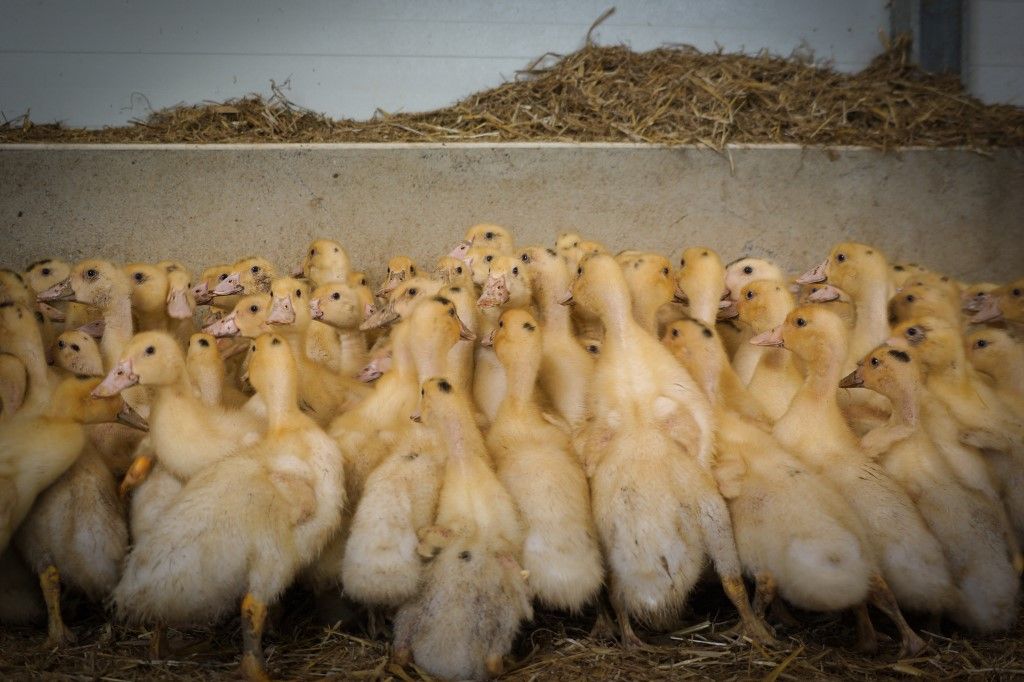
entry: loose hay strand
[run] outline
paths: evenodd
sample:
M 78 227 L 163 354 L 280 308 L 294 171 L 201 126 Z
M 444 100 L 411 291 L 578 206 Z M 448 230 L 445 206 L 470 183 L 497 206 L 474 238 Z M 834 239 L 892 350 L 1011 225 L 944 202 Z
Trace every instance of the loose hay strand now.
M 792 143 L 804 145 L 858 145 L 884 149 L 910 146 L 979 148 L 1024 146 L 1024 108 L 1008 105 L 986 105 L 967 94 L 957 76 L 927 74 L 909 62 L 910 38 L 900 35 L 860 73 L 845 74 L 795 55 L 789 59 L 767 54 L 703 53 L 688 45 L 671 46 L 640 53 L 623 46 L 586 45 L 572 55 L 542 55 L 508 83 L 472 95 L 447 108 L 421 113 L 391 113 L 380 110 L 369 120 L 332 119 L 294 104 L 284 93 L 287 84 L 272 83 L 269 98 L 253 95 L 225 102 L 166 108 L 130 125 L 93 130 L 35 123 L 26 115 L 0 123 L 0 142 L 165 143 L 557 141 L 562 142 L 641 142 L 674 145 L 697 144 L 720 150 L 731 143 Z

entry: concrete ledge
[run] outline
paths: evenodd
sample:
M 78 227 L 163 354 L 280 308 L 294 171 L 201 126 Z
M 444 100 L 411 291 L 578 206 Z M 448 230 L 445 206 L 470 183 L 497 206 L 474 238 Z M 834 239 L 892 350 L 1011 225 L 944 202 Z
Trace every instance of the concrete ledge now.
M 331 236 L 345 243 L 355 264 L 379 276 L 386 256 L 404 252 L 426 265 L 451 247 L 470 223 L 486 221 L 508 225 L 521 243 L 551 243 L 557 230 L 576 229 L 615 248 L 634 247 L 674 254 L 687 245 L 713 246 L 728 260 L 746 254 L 767 256 L 796 271 L 817 262 L 835 241 L 849 239 L 874 243 L 894 260 L 914 260 L 970 280 L 1005 280 L 1024 272 L 1024 150 L 1000 150 L 986 156 L 964 149 L 909 149 L 890 154 L 862 148 L 810 149 L 790 145 L 732 146 L 723 155 L 706 149 L 624 144 L 329 144 L 317 145 L 0 145 L 0 224 L 3 266 L 20 268 L 39 257 L 57 256 L 71 260 L 97 255 L 119 261 L 178 257 L 198 267 L 259 252 L 286 268 L 294 264 L 314 237 Z

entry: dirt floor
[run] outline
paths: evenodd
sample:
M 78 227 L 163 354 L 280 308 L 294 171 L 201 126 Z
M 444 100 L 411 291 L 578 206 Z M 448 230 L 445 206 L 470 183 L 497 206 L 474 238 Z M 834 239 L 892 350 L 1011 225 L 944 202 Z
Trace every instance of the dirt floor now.
M 592 617 L 569 618 L 542 613 L 523 631 L 500 679 L 521 681 L 713 679 L 717 680 L 896 679 L 1019 679 L 1024 677 L 1024 626 L 1002 637 L 968 637 L 947 631 L 941 633 L 921 632 L 930 645 L 924 654 L 912 659 L 897 660 L 897 643 L 883 635 L 891 630 L 879 614 L 875 618 L 882 636 L 879 655 L 870 658 L 853 652 L 853 619 L 798 613 L 803 625 L 797 628 L 776 627 L 781 646 L 767 651 L 724 633 L 735 624 L 733 611 L 716 588 L 703 589 L 693 600 L 690 613 L 673 633 L 641 633 L 651 646 L 641 650 L 624 650 L 615 643 L 588 638 Z M 66 620 L 78 636 L 78 644 L 61 651 L 43 649 L 44 628 L 0 628 L 0 678 L 12 680 L 137 680 L 236 679 L 241 638 L 237 618 L 214 628 L 169 631 L 174 660 L 154 662 L 148 659 L 148 630 L 112 624 L 101 610 L 89 605 L 68 603 Z M 264 640 L 270 672 L 275 679 L 428 680 L 432 677 L 413 666 L 402 669 L 389 664 L 387 638 L 368 639 L 358 624 L 347 627 L 318 624 L 312 615 L 316 607 L 308 596 L 292 594 L 287 597 Z

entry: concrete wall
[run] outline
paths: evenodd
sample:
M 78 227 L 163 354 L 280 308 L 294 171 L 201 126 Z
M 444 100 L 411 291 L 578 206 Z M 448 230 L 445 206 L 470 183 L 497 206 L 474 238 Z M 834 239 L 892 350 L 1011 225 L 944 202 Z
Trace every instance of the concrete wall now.
M 971 0 L 965 3 L 964 50 L 963 79 L 973 94 L 988 102 L 1001 101 L 1024 105 L 1024 0 Z
M 671 43 L 689 43 L 705 50 L 769 50 L 786 56 L 800 46 L 848 71 L 861 68 L 881 49 L 877 31 L 889 25 L 885 0 L 590 0 L 516 0 L 174 0 L 4 0 L 0 25 L 0 111 L 10 119 L 31 109 L 32 120 L 90 126 L 121 124 L 158 108 L 269 91 L 270 80 L 290 81 L 289 97 L 301 105 L 338 117 L 369 118 L 378 107 L 388 111 L 420 111 L 444 106 L 475 91 L 500 84 L 543 53 L 568 53 L 581 47 L 590 24 L 613 4 L 618 11 L 597 29 L 594 38 L 602 44 L 627 43 L 639 51 Z
M 676 255 L 682 247 L 701 244 L 716 248 L 726 260 L 747 254 L 767 256 L 796 271 L 816 264 L 836 240 L 870 241 L 895 259 L 917 261 L 969 280 L 1006 280 L 1024 272 L 1024 151 L 1002 150 L 989 157 L 961 150 L 909 150 L 889 155 L 866 149 L 808 150 L 792 147 L 731 148 L 727 157 L 702 149 L 612 145 L 393 145 L 66 147 L 0 146 L 0 262 L 19 268 L 35 259 L 54 255 L 71 260 L 97 255 L 118 261 L 181 258 L 198 267 L 258 253 L 290 268 L 315 236 L 331 236 L 345 243 L 355 263 L 379 277 L 387 256 L 405 252 L 428 266 L 457 242 L 468 225 L 487 220 L 511 227 L 519 243 L 552 243 L 556 232 L 574 228 L 616 250 L 632 246 Z

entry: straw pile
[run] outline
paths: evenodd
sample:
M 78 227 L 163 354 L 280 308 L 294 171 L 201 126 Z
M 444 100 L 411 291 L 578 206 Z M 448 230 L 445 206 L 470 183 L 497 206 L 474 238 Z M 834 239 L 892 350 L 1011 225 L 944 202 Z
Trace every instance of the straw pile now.
M 908 62 L 909 38 L 897 38 L 859 74 L 843 74 L 803 59 L 758 54 L 702 53 L 690 47 L 668 47 L 638 54 L 623 46 L 603 47 L 590 44 L 569 56 L 544 55 L 512 81 L 475 94 L 447 108 L 425 113 L 391 114 L 381 111 L 368 121 L 334 120 L 292 104 L 275 84 L 268 100 L 256 95 L 226 102 L 168 108 L 125 127 L 90 130 L 35 124 L 26 116 L 0 124 L 0 142 L 228 143 L 233 142 L 507 142 L 511 141 L 624 142 L 703 145 L 720 151 L 727 143 L 795 143 L 805 145 L 862 145 L 884 149 L 909 146 L 978 148 L 1024 146 L 1024 108 L 1005 105 L 985 105 L 966 94 L 957 77 L 927 74 Z
M 767 650 L 737 641 L 725 632 L 736 621 L 720 619 L 719 610 L 732 615 L 732 608 L 716 589 L 699 590 L 684 624 L 671 634 L 645 636 L 650 646 L 626 651 L 614 643 L 587 637 L 592 620 L 541 614 L 520 638 L 501 680 L 520 682 L 612 680 L 672 680 L 691 679 L 774 680 L 834 679 L 889 680 L 919 678 L 990 680 L 1024 676 L 1024 628 L 993 638 L 948 637 L 922 632 L 931 646 L 915 659 L 896 660 L 896 642 L 882 639 L 880 655 L 871 658 L 853 652 L 854 631 L 852 619 L 803 614 L 804 626 L 797 629 L 778 628 L 781 647 Z M 61 651 L 40 649 L 46 627 L 0 629 L 0 678 L 7 680 L 70 679 L 107 680 L 206 680 L 237 679 L 240 634 L 237 620 L 214 629 L 170 630 L 172 660 L 153 662 L 147 658 L 149 631 L 112 624 L 95 606 L 67 610 L 68 622 L 78 634 L 79 643 Z M 389 663 L 386 642 L 365 637 L 356 625 L 343 627 L 317 625 L 305 617 L 299 621 L 277 620 L 264 638 L 270 674 L 276 679 L 394 680 L 404 682 L 432 679 L 413 665 L 403 669 Z M 300 609 L 289 603 L 282 613 L 310 613 L 311 603 Z M 882 617 L 874 619 L 880 627 L 889 625 Z

